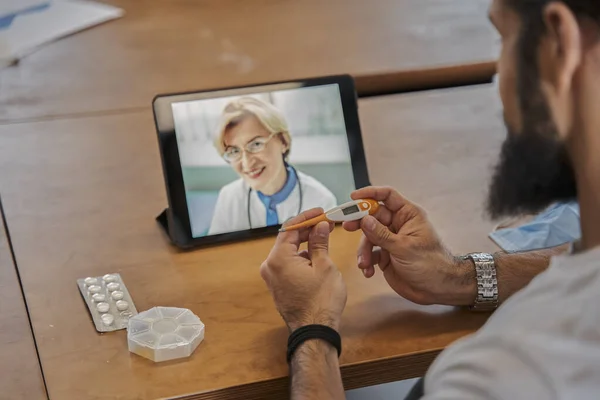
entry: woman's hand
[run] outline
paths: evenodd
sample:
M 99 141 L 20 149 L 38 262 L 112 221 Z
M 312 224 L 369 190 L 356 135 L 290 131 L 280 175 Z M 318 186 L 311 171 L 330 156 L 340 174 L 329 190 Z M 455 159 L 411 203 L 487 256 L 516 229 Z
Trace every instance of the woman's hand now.
M 358 265 L 365 277 L 370 278 L 375 274 L 375 266 L 379 266 L 392 289 L 405 298 L 419 304 L 470 305 L 474 301 L 477 291 L 473 264 L 469 261 L 463 261 L 453 256 L 441 241 L 423 209 L 403 197 L 394 189 L 386 187 L 368 187 L 356 191 L 351 195 L 352 199 L 370 198 L 384 203 L 374 216 L 368 216 L 359 221 L 344 222 L 344 228 L 350 231 L 363 230 L 363 236 L 358 251 Z
M 322 222 L 311 229 L 296 230 L 280 233 L 273 248 L 268 257 L 261 266 L 260 272 L 272 295 L 277 309 L 292 332 L 302 326 L 313 324 L 325 325 L 338 330 L 342 313 L 345 306 L 347 297 L 345 284 L 339 271 L 333 263 L 328 254 L 329 235 L 334 226 L 326 222 Z M 305 212 L 298 216 L 286 222 L 285 226 L 296 224 L 316 216 L 322 213 L 323 209 L 314 209 Z M 299 245 L 307 241 L 309 249 L 299 252 Z

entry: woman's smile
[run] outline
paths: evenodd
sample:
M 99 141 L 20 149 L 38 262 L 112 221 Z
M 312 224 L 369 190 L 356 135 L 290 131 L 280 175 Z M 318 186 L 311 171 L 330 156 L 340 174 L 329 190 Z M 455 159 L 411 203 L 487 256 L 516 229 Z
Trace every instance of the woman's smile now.
M 258 168 L 254 168 L 250 170 L 244 171 L 243 173 L 249 177 L 251 179 L 257 179 L 261 176 L 263 172 L 266 168 L 266 166 L 265 166 Z

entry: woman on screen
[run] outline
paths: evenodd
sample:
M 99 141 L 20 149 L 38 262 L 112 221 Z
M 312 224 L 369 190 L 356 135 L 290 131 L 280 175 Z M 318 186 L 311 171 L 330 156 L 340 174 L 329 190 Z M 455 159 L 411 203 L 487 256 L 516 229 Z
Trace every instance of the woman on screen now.
M 219 153 L 241 178 L 223 187 L 219 193 L 211 225 L 208 234 L 212 235 L 281 224 L 302 211 L 312 208 L 321 207 L 326 210 L 337 206 L 337 201 L 332 192 L 314 178 L 296 170 L 288 161 L 292 141 L 285 118 L 273 105 L 251 97 L 244 97 L 231 102 L 224 108 L 215 145 Z

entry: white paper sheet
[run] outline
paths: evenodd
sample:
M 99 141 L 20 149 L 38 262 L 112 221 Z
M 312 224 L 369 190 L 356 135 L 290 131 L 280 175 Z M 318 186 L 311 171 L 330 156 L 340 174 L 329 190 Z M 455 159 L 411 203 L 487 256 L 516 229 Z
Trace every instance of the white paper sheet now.
M 92 26 L 120 17 L 124 14 L 122 9 L 96 2 L 81 0 L 1 0 L 0 11 L 0 67 L 10 65 L 39 48 L 43 45 Z
M 0 19 L 8 15 L 32 8 L 33 7 L 49 3 L 49 0 L 0 0 Z

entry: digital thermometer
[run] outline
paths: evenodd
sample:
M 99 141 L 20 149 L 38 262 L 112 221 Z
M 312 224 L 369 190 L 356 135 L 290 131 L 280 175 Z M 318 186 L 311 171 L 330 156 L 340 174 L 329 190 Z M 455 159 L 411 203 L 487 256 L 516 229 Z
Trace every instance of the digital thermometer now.
M 305 221 L 301 223 L 281 228 L 279 232 L 284 232 L 314 226 L 323 221 L 337 223 L 342 222 L 359 220 L 368 215 L 374 214 L 379 209 L 379 204 L 376 200 L 368 199 L 361 199 L 348 202 L 332 209 L 318 216 Z

